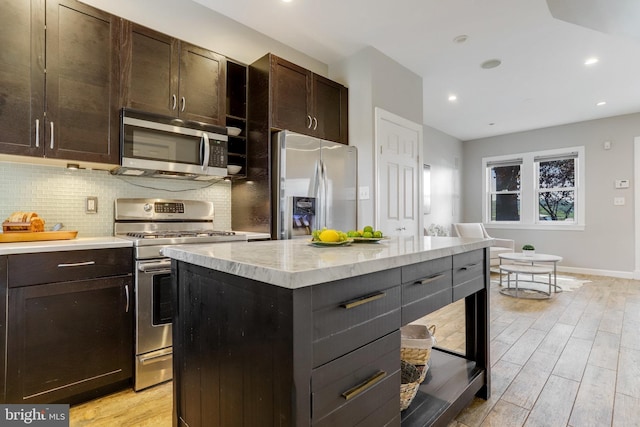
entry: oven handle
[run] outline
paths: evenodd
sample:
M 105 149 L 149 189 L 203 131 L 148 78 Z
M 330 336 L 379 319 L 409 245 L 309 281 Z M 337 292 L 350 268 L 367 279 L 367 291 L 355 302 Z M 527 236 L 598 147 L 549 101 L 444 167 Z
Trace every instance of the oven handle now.
M 141 364 L 144 365 L 168 361 L 172 359 L 172 352 L 166 354 L 154 356 L 143 358 L 140 359 Z
M 170 273 L 171 260 L 165 260 L 163 261 L 151 262 L 139 263 L 138 270 L 145 273 L 149 272 L 160 273 Z

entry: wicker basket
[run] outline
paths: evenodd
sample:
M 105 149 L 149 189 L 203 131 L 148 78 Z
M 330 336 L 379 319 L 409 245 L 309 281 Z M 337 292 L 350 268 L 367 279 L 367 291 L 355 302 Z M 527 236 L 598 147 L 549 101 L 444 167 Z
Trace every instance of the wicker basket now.
M 407 409 L 415 397 L 419 388 L 421 373 L 414 365 L 403 360 L 401 362 L 401 376 L 400 397 L 401 411 Z
M 401 328 L 401 359 L 415 365 L 427 365 L 431 354 L 431 350 L 435 342 L 435 324 L 428 328 L 424 325 L 414 324 L 410 324 Z

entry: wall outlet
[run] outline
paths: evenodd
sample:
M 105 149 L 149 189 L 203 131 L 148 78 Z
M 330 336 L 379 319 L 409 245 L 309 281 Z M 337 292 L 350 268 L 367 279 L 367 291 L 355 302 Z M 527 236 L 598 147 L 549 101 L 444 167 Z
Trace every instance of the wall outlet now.
M 90 197 L 86 197 L 86 213 L 97 213 L 98 211 L 98 198 L 94 196 Z
M 369 189 L 369 187 L 367 186 L 361 186 L 363 187 L 359 187 L 359 191 L 358 196 L 359 200 L 366 200 L 370 198 Z
M 616 206 L 620 206 L 625 205 L 625 198 L 623 197 L 615 197 L 614 200 L 614 205 Z

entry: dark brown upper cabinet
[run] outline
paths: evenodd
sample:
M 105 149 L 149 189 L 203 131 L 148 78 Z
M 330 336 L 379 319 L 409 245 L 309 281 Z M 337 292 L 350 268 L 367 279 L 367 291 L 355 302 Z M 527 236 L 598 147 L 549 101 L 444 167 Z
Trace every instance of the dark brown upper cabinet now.
M 134 109 L 208 123 L 221 125 L 225 124 L 225 114 L 226 64 L 225 57 L 208 50 L 195 46 L 139 25 L 124 21 L 123 26 L 122 75 L 122 93 L 123 105 Z
M 348 89 L 342 85 L 274 55 L 270 55 L 272 114 L 272 128 L 289 130 L 337 142 L 348 143 Z
M 118 40 L 120 19 L 116 17 L 73 0 L 46 1 L 42 0 L 4 2 L 0 16 L 0 41 L 3 51 L 0 55 L 0 153 L 103 163 L 119 163 L 118 105 Z

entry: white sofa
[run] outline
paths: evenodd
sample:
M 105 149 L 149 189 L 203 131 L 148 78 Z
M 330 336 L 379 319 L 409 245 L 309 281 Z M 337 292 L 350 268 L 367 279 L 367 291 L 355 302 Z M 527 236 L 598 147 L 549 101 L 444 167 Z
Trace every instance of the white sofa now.
M 514 252 L 515 241 L 510 239 L 506 239 L 492 238 L 488 234 L 482 223 L 454 223 L 453 226 L 457 236 L 471 238 L 490 238 L 493 240 L 493 246 L 490 247 L 490 265 L 493 266 L 499 265 L 500 262 L 498 254 L 502 253 L 509 253 Z

